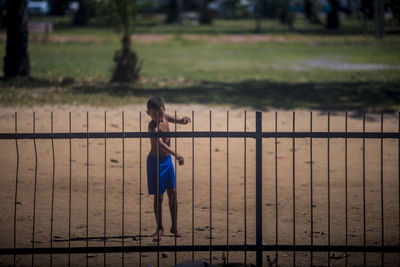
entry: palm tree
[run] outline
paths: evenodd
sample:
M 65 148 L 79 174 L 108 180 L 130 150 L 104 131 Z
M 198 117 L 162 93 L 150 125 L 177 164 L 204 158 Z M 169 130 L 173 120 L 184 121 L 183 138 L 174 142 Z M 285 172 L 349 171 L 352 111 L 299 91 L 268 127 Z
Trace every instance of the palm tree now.
M 114 61 L 116 62 L 116 66 L 113 72 L 112 79 L 113 82 L 132 82 L 136 81 L 139 77 L 140 67 L 136 53 L 131 49 L 131 41 L 130 36 L 134 29 L 135 16 L 137 11 L 137 5 L 136 0 L 112 0 L 113 6 L 114 6 L 119 24 L 122 30 L 122 37 L 121 41 L 122 45 L 122 49 L 116 52 L 114 56 Z
M 6 0 L 6 10 L 7 12 L 6 17 L 7 33 L 6 54 L 4 58 L 4 62 L 3 69 L 5 78 L 9 78 L 17 76 L 30 76 L 30 62 L 28 52 L 28 15 L 27 0 Z

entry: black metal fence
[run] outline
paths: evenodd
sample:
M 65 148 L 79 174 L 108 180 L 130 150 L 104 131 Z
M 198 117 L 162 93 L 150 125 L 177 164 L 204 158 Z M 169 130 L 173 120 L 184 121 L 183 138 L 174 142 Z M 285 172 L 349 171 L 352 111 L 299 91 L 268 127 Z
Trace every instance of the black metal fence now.
M 42 254 L 50 255 L 49 265 L 53 265 L 53 254 L 68 254 L 68 265 L 71 265 L 71 254 L 80 254 L 99 253 L 104 255 L 104 265 L 107 265 L 107 253 L 121 253 L 121 265 L 125 265 L 125 253 L 132 252 L 142 253 L 149 252 L 157 253 L 157 265 L 160 265 L 160 252 L 175 252 L 175 265 L 177 261 L 177 252 L 192 252 L 192 259 L 195 259 L 195 252 L 209 252 L 209 263 L 213 262 L 213 252 L 222 251 L 226 252 L 224 261 L 229 263 L 229 252 L 243 251 L 245 265 L 247 261 L 246 252 L 256 252 L 256 266 L 267 265 L 262 253 L 268 251 L 277 253 L 274 264 L 279 265 L 278 252 L 287 251 L 292 252 L 293 266 L 296 266 L 296 252 L 310 252 L 310 265 L 313 266 L 313 252 L 328 252 L 327 263 L 331 264 L 331 252 L 356 252 L 363 253 L 363 266 L 367 265 L 366 253 L 381 253 L 381 266 L 385 265 L 385 253 L 400 253 L 400 242 L 395 245 L 385 245 L 384 198 L 383 139 L 398 140 L 398 158 L 397 169 L 400 165 L 400 113 L 398 123 L 399 132 L 383 132 L 383 113 L 380 118 L 381 130 L 374 132 L 366 132 L 366 116 L 364 112 L 362 122 L 363 132 L 348 132 L 348 115 L 345 113 L 345 132 L 331 132 L 330 127 L 330 113 L 328 113 L 327 132 L 313 132 L 313 123 L 312 111 L 310 115 L 310 129 L 306 132 L 296 132 L 296 117 L 293 111 L 292 131 L 286 132 L 278 131 L 277 114 L 275 112 L 275 132 L 262 132 L 262 112 L 256 112 L 255 131 L 247 131 L 246 111 L 244 115 L 244 131 L 229 131 L 229 112 L 227 112 L 227 131 L 212 131 L 211 110 L 209 131 L 195 131 L 193 123 L 191 132 L 180 132 L 176 131 L 151 133 L 142 131 L 141 126 L 139 132 L 125 132 L 124 112 L 122 115 L 122 132 L 108 132 L 105 126 L 104 132 L 89 132 L 89 113 L 86 114 L 86 132 L 71 132 L 71 113 L 69 113 L 69 132 L 53 133 L 53 114 L 51 114 L 51 133 L 35 133 L 35 112 L 33 116 L 33 132 L 21 134 L 18 130 L 18 116 L 15 112 L 15 133 L 0 133 L 0 140 L 15 140 L 16 161 L 13 238 L 13 247 L 0 248 L 0 255 L 14 255 L 14 266 L 18 255 L 32 255 L 31 264 L 35 265 L 35 255 Z M 176 239 L 174 245 L 161 245 L 157 237 L 157 245 L 142 245 L 141 237 L 142 233 L 142 198 L 139 199 L 139 246 L 129 246 L 125 244 L 125 150 L 125 140 L 130 138 L 139 139 L 139 153 L 142 154 L 142 139 L 156 137 L 187 138 L 192 139 L 192 184 L 191 245 L 178 245 Z M 90 139 L 104 139 L 104 162 L 107 162 L 107 139 L 122 139 L 122 161 L 121 246 L 111 246 L 107 244 L 107 164 L 104 164 L 104 241 L 103 246 L 89 246 L 89 164 L 90 160 L 89 143 Z M 23 138 L 33 140 L 35 161 L 32 224 L 32 244 L 29 248 L 17 246 L 17 211 L 20 166 L 19 143 Z M 52 181 L 50 231 L 50 247 L 35 247 L 35 226 L 38 159 L 36 142 L 40 139 L 51 139 L 52 151 Z M 55 158 L 54 139 L 69 139 L 69 176 L 68 235 L 68 246 L 54 248 L 53 241 Z M 73 139 L 86 140 L 86 208 L 86 229 L 85 246 L 71 246 L 71 174 L 72 170 L 71 143 Z M 197 138 L 209 139 L 209 179 L 210 183 L 209 194 L 209 245 L 196 245 L 195 238 L 194 206 L 195 200 L 195 181 L 194 166 L 195 162 L 194 143 Z M 330 139 L 342 139 L 345 146 L 343 162 L 345 162 L 345 243 L 340 245 L 331 245 L 331 191 L 330 170 Z M 230 234 L 229 223 L 230 217 L 229 176 L 229 140 L 234 138 L 243 139 L 244 155 L 243 185 L 244 203 L 243 217 L 244 229 L 244 239 L 242 244 L 230 244 Z M 349 205 L 348 194 L 348 139 L 362 139 L 362 226 L 363 231 L 362 244 L 349 246 L 348 209 Z M 292 139 L 292 244 L 284 244 L 279 243 L 278 218 L 279 212 L 277 159 L 278 151 L 278 139 Z M 380 154 L 377 158 L 380 163 L 380 214 L 374 214 L 380 218 L 380 240 L 373 245 L 367 245 L 366 204 L 365 139 L 380 139 Z M 226 188 L 226 245 L 213 244 L 212 163 L 212 141 L 216 138 L 226 139 Z M 327 139 L 327 180 L 327 245 L 315 244 L 314 240 L 313 159 L 313 139 Z M 309 158 L 310 173 L 309 184 L 310 208 L 309 227 L 310 243 L 306 245 L 296 243 L 296 173 L 295 169 L 296 151 L 295 139 L 309 139 Z M 263 240 L 263 178 L 263 156 L 262 145 L 263 139 L 271 139 L 274 143 L 275 193 L 275 244 L 265 244 Z M 246 197 L 248 193 L 247 184 L 247 139 L 255 139 L 255 200 L 256 206 L 255 229 L 256 235 L 255 244 L 247 241 L 248 219 Z M 395 215 L 400 220 L 400 173 L 399 171 L 397 192 L 398 210 Z M 400 241 L 400 221 L 398 226 L 398 237 Z M 106 126 L 107 114 L 104 112 L 104 121 Z M 140 191 L 142 187 L 142 178 L 140 173 Z M 192 122 L 196 119 L 192 111 Z M 347 255 L 345 254 L 345 265 L 347 266 Z M 140 169 L 143 164 L 140 156 Z M 141 266 L 141 256 L 138 262 Z M 88 265 L 88 256 L 85 263 Z

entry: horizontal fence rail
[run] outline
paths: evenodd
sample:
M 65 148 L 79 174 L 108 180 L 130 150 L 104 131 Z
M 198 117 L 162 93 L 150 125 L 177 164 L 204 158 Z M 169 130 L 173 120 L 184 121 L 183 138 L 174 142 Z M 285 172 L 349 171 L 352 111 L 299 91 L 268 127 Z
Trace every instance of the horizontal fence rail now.
M 17 163 L 15 187 L 14 228 L 14 248 L 0 248 L 0 255 L 14 255 L 14 267 L 16 263 L 16 255 L 32 255 L 32 267 L 34 263 L 34 255 L 45 254 L 50 255 L 50 265 L 53 265 L 53 254 L 68 254 L 68 266 L 72 265 L 70 254 L 86 254 L 85 262 L 87 267 L 90 253 L 104 253 L 104 266 L 107 262 L 106 253 L 122 253 L 121 262 L 125 265 L 125 252 L 139 252 L 139 265 L 142 264 L 141 254 L 147 252 L 157 252 L 157 265 L 160 265 L 160 252 L 175 252 L 174 261 L 177 265 L 177 252 L 192 252 L 192 260 L 196 259 L 193 252 L 209 252 L 209 263 L 213 261 L 212 252 L 225 252 L 224 261 L 229 262 L 229 251 L 244 252 L 244 264 L 247 260 L 247 252 L 255 252 L 257 266 L 263 266 L 263 251 L 275 252 L 276 260 L 275 265 L 278 266 L 278 252 L 293 252 L 293 266 L 296 266 L 296 252 L 307 252 L 311 254 L 309 265 L 313 266 L 314 252 L 328 252 L 328 267 L 331 263 L 331 252 L 358 252 L 363 253 L 364 266 L 367 265 L 366 253 L 381 253 L 381 266 L 385 265 L 384 253 L 400 253 L 400 172 L 399 170 L 398 207 L 398 245 L 385 245 L 383 149 L 383 139 L 399 140 L 397 168 L 400 168 L 400 114 L 399 112 L 398 132 L 383 132 L 383 113 L 381 114 L 380 131 L 365 132 L 366 119 L 364 114 L 362 120 L 363 132 L 349 132 L 347 112 L 345 116 L 345 132 L 331 132 L 330 112 L 328 113 L 327 132 L 313 131 L 313 122 L 312 111 L 310 115 L 310 130 L 306 132 L 296 132 L 296 117 L 293 111 L 292 124 L 292 131 L 278 131 L 278 114 L 275 112 L 275 132 L 262 132 L 262 112 L 256 112 L 255 131 L 247 131 L 246 111 L 244 115 L 244 131 L 229 131 L 229 111 L 226 115 L 226 131 L 213 131 L 210 110 L 209 131 L 194 131 L 194 112 L 192 112 L 192 131 L 177 132 L 177 126 L 169 132 L 142 132 L 142 117 L 140 112 L 139 118 L 140 132 L 125 132 L 125 118 L 122 112 L 122 132 L 107 132 L 107 113 L 104 113 L 104 132 L 89 132 L 89 112 L 86 116 L 86 132 L 71 132 L 71 112 L 69 116 L 69 132 L 53 132 L 53 114 L 51 114 L 51 133 L 36 133 L 35 114 L 33 116 L 33 132 L 18 133 L 17 112 L 15 116 L 15 133 L 0 133 L 0 140 L 15 140 Z M 175 236 L 174 245 L 161 245 L 157 230 L 157 245 L 142 245 L 142 157 L 142 138 L 157 138 L 157 154 L 159 154 L 159 138 L 175 138 L 174 151 L 178 150 L 176 138 L 191 138 L 192 159 L 191 180 L 191 202 L 192 213 L 186 215 L 191 217 L 191 245 L 178 245 Z M 20 166 L 20 157 L 19 140 L 33 140 L 35 157 L 32 239 L 32 248 L 23 248 L 16 246 L 17 207 Z M 36 139 L 51 140 L 52 170 L 51 222 L 50 247 L 35 247 L 35 217 L 37 212 L 36 201 L 38 160 Z M 69 180 L 68 247 L 55 247 L 53 239 L 53 225 L 55 166 L 55 150 L 53 140 L 64 139 L 69 140 Z M 122 185 L 121 189 L 122 221 L 122 246 L 112 246 L 107 243 L 107 178 L 108 174 L 107 163 L 107 139 L 122 139 Z M 102 246 L 89 246 L 89 164 L 91 155 L 89 153 L 89 139 L 102 139 L 104 143 L 104 173 L 102 179 L 104 186 L 104 204 L 103 230 L 104 240 Z M 71 247 L 71 210 L 72 170 L 71 141 L 74 139 L 86 140 L 86 204 L 85 211 L 86 215 L 85 246 Z M 139 246 L 125 245 L 125 197 L 126 193 L 125 154 L 125 139 L 139 139 L 140 176 L 139 197 Z M 346 235 L 344 245 L 332 245 L 331 240 L 331 185 L 331 146 L 330 139 L 344 139 L 345 143 L 344 157 L 345 167 L 345 219 Z M 195 241 L 195 218 L 194 214 L 195 204 L 195 166 L 194 141 L 197 137 L 209 139 L 209 173 L 204 178 L 210 183 L 209 191 L 205 193 L 209 199 L 209 245 L 198 245 Z M 363 230 L 362 245 L 349 245 L 348 238 L 349 233 L 348 220 L 348 139 L 362 139 L 362 222 L 360 226 Z M 234 220 L 230 214 L 229 178 L 230 174 L 229 143 L 230 138 L 243 139 L 244 153 L 243 193 L 244 205 L 243 213 L 244 221 L 244 245 L 231 244 L 230 238 L 229 221 Z M 379 179 L 380 187 L 380 215 L 380 238 L 376 245 L 367 245 L 366 206 L 366 195 L 367 189 L 366 178 L 365 139 L 380 139 L 380 154 L 378 155 L 380 167 Z M 309 139 L 310 154 L 309 159 L 310 176 L 309 207 L 310 245 L 299 244 L 295 236 L 298 230 L 296 216 L 296 146 L 295 139 Z M 212 170 L 213 158 L 213 138 L 226 138 L 226 198 L 226 245 L 213 244 L 213 204 L 212 200 L 213 192 L 212 184 L 214 178 Z M 292 236 L 292 244 L 279 244 L 278 239 L 278 160 L 278 139 L 291 139 L 292 171 L 290 175 L 292 204 L 291 210 L 292 222 L 289 232 Z M 315 192 L 313 186 L 315 179 L 313 172 L 313 139 L 327 139 L 327 192 L 326 196 L 327 206 L 327 245 L 314 244 L 315 218 L 313 213 Z M 263 139 L 274 139 L 274 161 L 272 165 L 274 170 L 274 193 L 275 205 L 274 210 L 275 244 L 264 244 L 263 239 L 263 180 Z M 256 236 L 254 244 L 247 241 L 248 224 L 247 203 L 247 163 L 246 142 L 248 138 L 255 139 L 255 209 L 256 213 L 255 224 Z M 196 191 L 196 197 L 201 196 Z M 348 264 L 346 255 L 345 264 Z
M 75 254 L 98 253 L 136 252 L 169 252 L 180 251 L 185 252 L 197 251 L 201 252 L 216 251 L 257 251 L 258 247 L 255 245 L 250 244 L 248 245 L 212 245 L 211 247 L 208 245 L 165 245 L 157 247 L 158 246 L 125 246 L 89 247 L 76 247 L 34 248 L 0 249 L 0 255 L 29 254 Z M 326 252 L 330 251 L 335 252 L 373 252 L 400 253 L 400 246 L 358 246 L 322 245 L 262 245 L 262 251 L 307 251 Z
M 101 132 L 94 132 L 56 133 L 50 134 L 52 133 L 19 133 L 15 134 L 9 133 L 0 133 L 0 139 L 71 139 L 95 139 L 114 138 L 118 139 L 125 138 L 154 138 L 158 137 L 189 138 L 257 138 L 257 132 L 243 132 L 231 131 L 227 132 L 217 131 L 210 132 L 204 131 L 198 131 L 196 132 L 141 132 L 111 132 L 107 133 Z M 369 139 L 400 139 L 400 133 L 394 132 L 347 132 L 293 132 L 262 132 L 261 138 L 320 138 L 324 139 L 329 138 L 339 138 L 360 139 L 364 138 Z

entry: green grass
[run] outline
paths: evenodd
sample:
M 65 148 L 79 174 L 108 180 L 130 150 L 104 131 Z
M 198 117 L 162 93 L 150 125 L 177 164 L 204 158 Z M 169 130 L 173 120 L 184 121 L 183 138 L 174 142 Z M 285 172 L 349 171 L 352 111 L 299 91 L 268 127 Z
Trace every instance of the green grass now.
M 400 66 L 400 39 L 392 42 L 383 42 L 346 44 L 342 45 L 334 44 L 286 43 L 210 43 L 198 41 L 184 41 L 176 38 L 169 41 L 149 44 L 135 44 L 134 48 L 143 64 L 141 73 L 143 77 L 150 78 L 174 80 L 182 77 L 186 80 L 237 82 L 254 79 L 265 79 L 278 82 L 282 81 L 293 82 L 316 81 L 320 82 L 336 80 L 346 81 L 352 79 L 352 72 L 318 70 L 302 71 L 296 70 L 310 60 L 341 61 L 351 63 L 376 63 Z M 105 81 L 109 79 L 113 64 L 113 53 L 119 49 L 119 42 L 91 43 L 43 43 L 31 42 L 29 48 L 33 77 L 48 78 L 71 77 L 78 79 L 90 78 Z M 358 80 L 393 78 L 392 71 L 386 71 L 372 75 L 367 71 L 357 72 Z M 4 44 L 0 44 L 0 57 L 4 57 Z
M 191 25 L 177 26 L 158 25 L 147 31 L 159 34 L 172 33 L 172 39 L 159 42 L 148 43 L 134 42 L 133 47 L 138 54 L 142 64 L 141 79 L 138 83 L 125 85 L 108 83 L 113 65 L 113 53 L 120 48 L 118 37 L 111 28 L 75 28 L 67 27 L 66 21 L 57 23 L 64 26 L 54 31 L 53 37 L 74 37 L 62 43 L 53 42 L 31 41 L 29 47 L 32 79 L 19 79 L 8 81 L 0 81 L 0 105 L 24 104 L 63 103 L 105 105 L 119 105 L 144 102 L 149 96 L 156 94 L 171 102 L 185 103 L 189 102 L 221 104 L 240 106 L 289 108 L 301 107 L 323 109 L 376 109 L 394 110 L 400 107 L 400 36 L 394 35 L 387 36 L 384 41 L 375 41 L 372 36 L 347 33 L 335 36 L 284 32 L 282 29 L 279 36 L 286 37 L 286 42 L 259 42 L 237 43 L 190 40 L 180 33 L 209 33 L 205 37 L 210 39 L 218 37 L 215 33 L 226 32 L 228 27 L 235 28 L 235 34 L 250 28 L 252 21 L 229 21 L 219 20 L 212 27 Z M 317 61 L 360 64 L 385 64 L 397 68 L 377 71 L 311 69 L 307 68 L 308 61 Z M 4 58 L 5 44 L 0 42 L 0 58 Z M 137 28 L 138 32 L 145 32 L 147 25 L 144 23 Z M 83 41 L 78 38 L 91 37 Z M 278 26 L 272 26 L 278 32 Z
M 139 15 L 135 27 L 135 33 L 173 34 L 242 34 L 255 33 L 255 22 L 254 18 L 226 19 L 215 18 L 212 25 L 200 25 L 195 21 L 184 21 L 180 24 L 165 24 L 165 14 L 155 14 L 153 15 Z M 323 24 L 310 24 L 305 22 L 304 18 L 301 14 L 297 14 L 295 18 L 293 30 L 287 25 L 281 24 L 278 20 L 266 19 L 261 19 L 261 31 L 256 33 L 263 34 L 281 34 L 290 35 L 294 33 L 313 35 L 340 35 L 369 34 L 373 33 L 374 29 L 373 21 L 369 21 L 365 30 L 361 19 L 342 17 L 340 28 L 327 30 Z M 66 33 L 74 33 L 83 34 L 84 30 L 72 26 L 72 16 L 59 17 L 49 16 L 39 16 L 37 17 L 32 17 L 31 20 L 38 21 L 51 21 L 59 32 Z M 89 21 L 88 30 L 97 35 L 102 35 L 106 32 L 115 30 L 115 27 L 111 27 L 107 19 L 103 17 L 94 17 Z M 398 32 L 400 28 L 394 21 L 386 21 L 386 32 Z

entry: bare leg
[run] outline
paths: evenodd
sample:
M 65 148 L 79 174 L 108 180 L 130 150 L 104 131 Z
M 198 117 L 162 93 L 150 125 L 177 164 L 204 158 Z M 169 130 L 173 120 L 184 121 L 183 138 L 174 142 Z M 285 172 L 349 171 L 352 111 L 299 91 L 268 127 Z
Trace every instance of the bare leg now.
M 177 197 L 176 190 L 174 189 L 167 189 L 168 196 L 169 200 L 169 206 L 171 217 L 172 226 L 170 230 L 170 232 L 174 234 L 175 236 L 180 237 L 180 235 L 178 231 L 177 224 L 178 209 L 177 206 Z
M 155 233 L 151 236 L 155 237 L 159 237 L 163 235 L 162 215 L 162 207 L 163 195 L 156 195 L 158 194 L 154 195 L 154 212 L 157 225 L 157 229 Z

